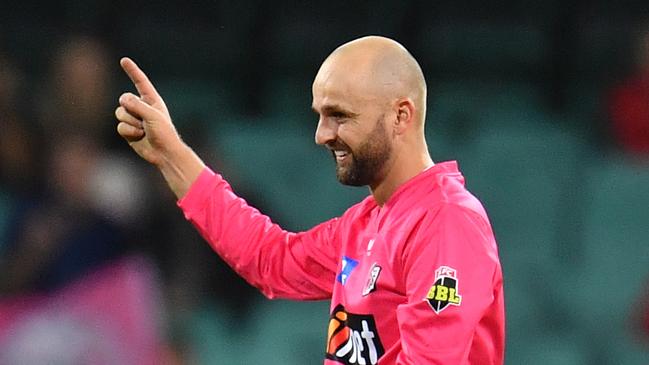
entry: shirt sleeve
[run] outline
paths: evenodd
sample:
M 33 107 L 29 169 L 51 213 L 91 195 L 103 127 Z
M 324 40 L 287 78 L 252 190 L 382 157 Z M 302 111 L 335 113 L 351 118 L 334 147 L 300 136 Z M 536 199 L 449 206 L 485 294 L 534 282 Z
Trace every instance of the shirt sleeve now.
M 338 251 L 334 246 L 334 236 L 338 222 L 337 218 L 324 222 L 305 232 L 296 233 L 285 231 L 256 209 L 250 206 L 241 198 L 235 195 L 228 183 L 220 176 L 206 167 L 188 192 L 178 203 L 185 216 L 197 229 L 215 251 L 239 274 L 269 298 L 282 298 L 304 300 L 331 298 L 337 263 L 335 256 Z
M 455 204 L 445 204 L 441 209 L 424 217 L 412 241 L 404 249 L 402 266 L 408 302 L 397 307 L 397 318 L 402 340 L 402 353 L 398 356 L 397 364 L 463 364 L 476 363 L 469 356 L 475 356 L 472 346 L 474 341 L 482 341 L 492 335 L 483 336 L 478 327 L 479 323 L 500 295 L 497 288 L 503 284 L 495 241 L 487 219 L 470 210 Z M 482 358 L 477 363 L 486 364 L 498 363 L 500 347 L 498 339 L 504 336 L 502 323 L 495 323 L 493 327 L 495 342 L 478 345 L 484 347 L 480 356 L 492 358 Z

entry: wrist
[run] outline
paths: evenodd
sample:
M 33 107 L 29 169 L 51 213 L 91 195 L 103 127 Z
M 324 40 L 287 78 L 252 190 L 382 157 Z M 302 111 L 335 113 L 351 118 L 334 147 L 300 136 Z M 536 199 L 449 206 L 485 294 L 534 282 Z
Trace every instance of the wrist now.
M 161 172 L 170 188 L 179 199 L 184 196 L 205 167 L 203 162 L 190 147 L 181 142 L 174 147 L 169 149 L 162 155 L 157 167 Z

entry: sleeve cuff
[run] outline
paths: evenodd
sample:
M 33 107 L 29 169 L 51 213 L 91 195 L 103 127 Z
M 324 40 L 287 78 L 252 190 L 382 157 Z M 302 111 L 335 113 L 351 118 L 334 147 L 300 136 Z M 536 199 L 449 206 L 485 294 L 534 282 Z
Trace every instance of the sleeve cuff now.
M 199 204 L 204 201 L 205 194 L 220 181 L 220 176 L 212 171 L 209 167 L 205 167 L 197 179 L 193 182 L 185 196 L 178 200 L 176 204 L 184 212 L 186 217 L 189 218 L 189 212 L 194 208 L 201 205 Z

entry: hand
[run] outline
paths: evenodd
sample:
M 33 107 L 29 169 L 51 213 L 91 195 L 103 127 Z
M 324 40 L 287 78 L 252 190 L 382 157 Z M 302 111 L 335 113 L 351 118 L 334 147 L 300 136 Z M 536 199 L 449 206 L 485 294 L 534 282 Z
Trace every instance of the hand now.
M 180 198 L 184 196 L 205 167 L 202 161 L 180 138 L 171 120 L 170 115 L 164 102 L 144 72 L 130 58 L 124 58 L 119 62 L 134 84 L 140 96 L 129 93 L 122 94 L 119 99 L 120 106 L 114 111 L 118 120 L 117 131 L 129 144 L 137 154 L 147 161 L 153 164 L 160 170 L 172 191 Z
M 119 101 L 120 106 L 115 110 L 115 115 L 118 121 L 117 131 L 126 140 L 136 153 L 148 162 L 158 166 L 164 161 L 165 155 L 183 144 L 172 122 L 167 108 L 163 100 L 144 72 L 130 58 L 121 58 L 120 65 L 132 81 L 139 93 L 139 97 L 131 93 L 125 93 L 120 96 Z

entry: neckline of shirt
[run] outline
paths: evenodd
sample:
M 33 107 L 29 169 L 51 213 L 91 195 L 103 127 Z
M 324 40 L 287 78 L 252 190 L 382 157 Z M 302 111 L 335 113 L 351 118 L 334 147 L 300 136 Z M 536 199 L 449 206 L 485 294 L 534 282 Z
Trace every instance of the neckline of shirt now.
M 423 170 L 419 173 L 399 186 L 386 202 L 380 207 L 382 211 L 393 205 L 405 191 L 410 190 L 411 187 L 417 186 L 419 181 L 429 178 L 429 177 L 443 173 L 459 173 L 457 162 L 453 160 L 451 161 L 446 161 L 435 164 Z M 378 206 L 373 197 L 371 197 L 373 204 Z

